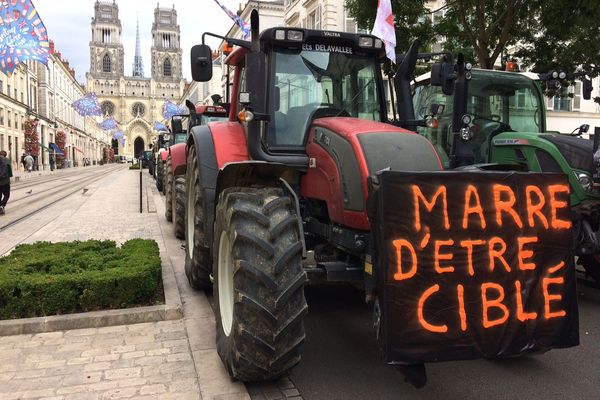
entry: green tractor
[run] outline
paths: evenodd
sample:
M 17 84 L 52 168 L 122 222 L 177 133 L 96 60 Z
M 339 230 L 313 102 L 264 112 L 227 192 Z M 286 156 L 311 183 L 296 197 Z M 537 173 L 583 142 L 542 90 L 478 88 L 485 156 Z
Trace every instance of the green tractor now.
M 569 77 L 555 70 L 548 74 L 518 73 L 490 70 L 474 69 L 459 56 L 457 64 L 446 63 L 440 64 L 429 73 L 417 78 L 412 88 L 412 104 L 406 100 L 399 114 L 404 126 L 410 126 L 433 143 L 446 169 L 467 168 L 563 173 L 568 176 L 571 190 L 570 200 L 574 227 L 574 251 L 587 274 L 600 284 L 600 189 L 594 185 L 594 148 L 593 141 L 580 138 L 581 134 L 587 131 L 587 125 L 583 125 L 573 134 L 563 134 L 547 131 L 544 95 L 539 82 L 545 80 L 558 88 L 560 80 Z M 399 100 L 405 99 L 410 78 L 410 71 L 400 72 L 396 81 Z M 591 81 L 582 76 L 584 99 L 590 99 Z

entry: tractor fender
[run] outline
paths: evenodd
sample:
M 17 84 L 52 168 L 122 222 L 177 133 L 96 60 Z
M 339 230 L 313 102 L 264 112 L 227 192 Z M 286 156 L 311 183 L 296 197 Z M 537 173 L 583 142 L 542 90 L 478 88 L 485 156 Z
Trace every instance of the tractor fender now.
M 229 163 L 219 170 L 215 195 L 215 199 L 218 199 L 221 192 L 226 189 L 232 187 L 249 187 L 255 185 L 261 185 L 275 187 L 280 187 L 289 194 L 293 202 L 292 206 L 296 212 L 298 219 L 298 227 L 300 234 L 300 240 L 302 244 L 302 252 L 304 259 L 306 256 L 306 246 L 304 238 L 298 195 L 292 188 L 288 182 L 292 182 L 297 181 L 298 169 L 284 164 L 267 162 L 263 161 L 250 160 L 245 161 Z
M 212 249 L 213 239 L 213 229 L 217 180 L 219 173 L 219 167 L 230 162 L 243 161 L 248 160 L 248 156 L 243 128 L 240 123 L 220 122 L 194 126 L 191 130 L 187 143 L 187 148 L 194 146 L 197 155 L 202 194 L 202 207 L 204 211 L 204 246 Z
M 164 151 L 159 152 L 160 157 L 162 161 L 162 162 L 166 162 L 169 154 L 170 153 L 166 150 L 168 149 L 161 149 Z
M 169 148 L 169 152 L 171 159 L 174 176 L 178 176 L 186 174 L 187 162 L 187 147 L 186 143 L 179 143 L 174 145 Z

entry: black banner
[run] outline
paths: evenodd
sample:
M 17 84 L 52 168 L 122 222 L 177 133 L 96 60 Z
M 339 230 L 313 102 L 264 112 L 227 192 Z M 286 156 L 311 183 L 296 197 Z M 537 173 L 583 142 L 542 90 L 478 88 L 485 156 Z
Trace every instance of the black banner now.
M 459 172 L 407 173 L 387 171 L 379 174 L 371 184 L 369 211 L 375 242 L 375 267 L 382 315 L 379 335 L 387 362 L 413 363 L 478 358 L 503 357 L 578 345 L 578 315 L 573 258 L 568 179 L 565 175 L 506 172 Z

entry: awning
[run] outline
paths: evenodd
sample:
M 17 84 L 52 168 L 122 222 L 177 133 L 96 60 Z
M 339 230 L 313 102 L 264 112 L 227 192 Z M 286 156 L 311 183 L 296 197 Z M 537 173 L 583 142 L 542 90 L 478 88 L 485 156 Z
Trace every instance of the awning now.
M 85 154 L 83 151 L 78 148 L 74 146 L 73 147 L 74 149 L 79 152 L 83 154 Z
M 49 145 L 52 150 L 52 153 L 57 155 L 64 156 L 64 154 L 60 149 L 55 143 L 50 142 Z
M 39 146 L 43 148 L 45 150 L 49 152 L 51 152 L 51 149 L 46 146 L 43 144 L 39 142 L 38 141 Z

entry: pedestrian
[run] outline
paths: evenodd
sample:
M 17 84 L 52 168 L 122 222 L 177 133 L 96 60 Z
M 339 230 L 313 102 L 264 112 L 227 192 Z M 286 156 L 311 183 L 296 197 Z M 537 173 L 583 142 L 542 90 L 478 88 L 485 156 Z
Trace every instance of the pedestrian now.
M 26 165 L 25 161 L 26 153 L 23 153 L 21 157 L 21 163 L 23 166 L 24 171 L 26 169 Z
M 33 168 L 34 161 L 33 157 L 29 154 L 27 154 L 24 159 L 25 163 L 26 169 L 28 172 L 31 172 Z
M 50 170 L 53 171 L 54 171 L 55 165 L 55 157 L 54 155 L 50 155 L 49 164 L 50 162 Z
M 13 175 L 12 171 L 11 162 L 7 155 L 6 151 L 2 150 L 0 153 L 0 215 L 4 215 L 6 205 L 10 196 L 10 179 Z

